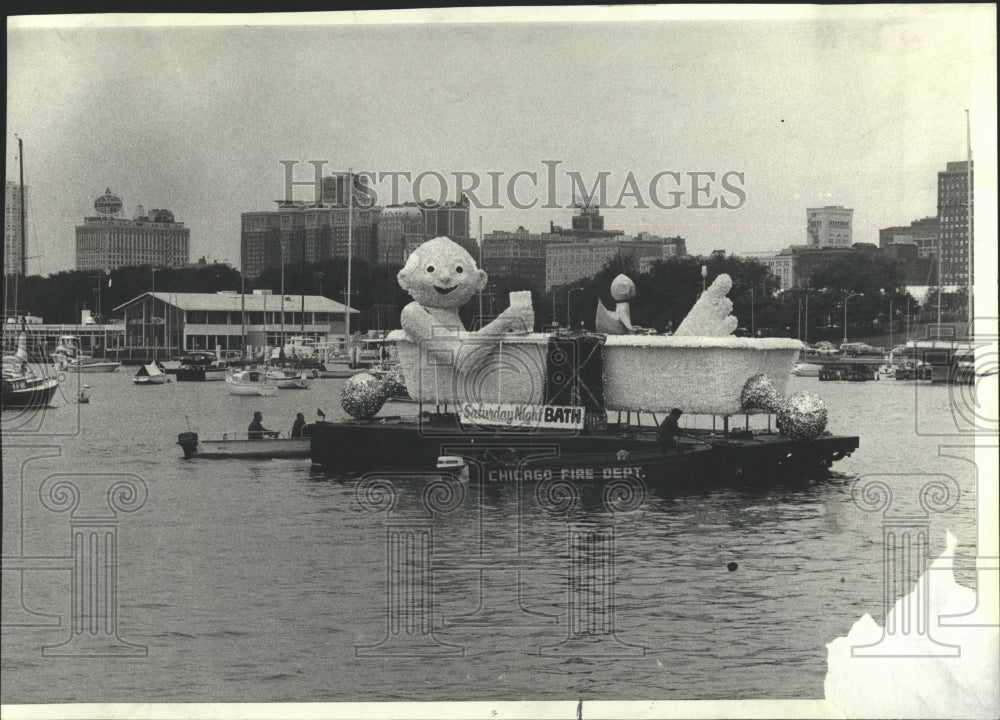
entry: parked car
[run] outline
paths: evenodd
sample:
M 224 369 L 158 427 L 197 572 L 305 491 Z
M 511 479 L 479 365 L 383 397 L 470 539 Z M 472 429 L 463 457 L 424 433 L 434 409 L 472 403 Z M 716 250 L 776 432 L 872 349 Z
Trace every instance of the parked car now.
M 868 347 L 865 343 L 845 343 L 840 345 L 839 349 L 842 354 L 852 357 L 865 354 Z
M 822 341 L 816 344 L 814 351 L 817 355 L 822 355 L 827 356 L 840 354 L 840 351 L 830 343 L 826 341 Z

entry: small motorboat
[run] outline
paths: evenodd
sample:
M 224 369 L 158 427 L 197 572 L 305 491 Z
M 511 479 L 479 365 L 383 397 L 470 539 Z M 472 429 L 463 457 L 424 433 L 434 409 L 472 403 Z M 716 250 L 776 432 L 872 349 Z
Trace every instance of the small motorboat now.
M 271 368 L 266 371 L 267 380 L 274 383 L 280 389 L 307 389 L 310 385 L 312 380 L 309 373 L 302 371 L 287 370 L 280 368 Z
M 21 334 L 15 355 L 3 356 L 2 361 L 2 408 L 38 408 L 47 405 L 53 396 L 59 384 L 56 378 L 38 375 L 28 365 L 26 337 Z
M 238 432 L 214 433 L 201 438 L 198 433 L 190 432 L 179 433 L 177 444 L 181 446 L 186 460 L 196 457 L 218 459 L 257 459 L 308 458 L 310 454 L 310 445 L 311 441 L 309 437 L 290 438 L 277 433 L 272 437 L 250 440 L 246 431 Z
M 141 366 L 132 379 L 133 383 L 137 385 L 159 385 L 169 383 L 169 378 L 161 364 L 155 361 L 151 364 Z
M 181 363 L 176 372 L 178 381 L 225 381 L 228 364 L 210 352 L 191 352 L 181 358 Z
M 275 383 L 269 380 L 265 370 L 250 368 L 251 369 L 238 370 L 228 369 L 225 379 L 230 394 L 238 395 L 270 397 L 277 394 L 277 387 Z
M 116 372 L 122 364 L 116 361 L 102 361 L 86 356 L 82 356 L 74 360 L 61 364 L 57 364 L 58 369 L 63 372 L 92 373 L 109 373 Z
M 75 336 L 60 336 L 59 343 L 51 356 L 53 362 L 60 371 L 65 372 L 92 373 L 108 373 L 117 371 L 122 363 L 115 361 L 103 361 L 83 354 L 79 339 Z
M 820 372 L 823 368 L 823 365 L 801 362 L 796 364 L 792 371 L 792 375 L 803 377 L 819 377 Z
M 319 377 L 323 378 L 344 379 L 349 378 L 361 371 L 356 368 L 352 368 L 346 360 L 339 362 L 324 362 L 319 369 Z

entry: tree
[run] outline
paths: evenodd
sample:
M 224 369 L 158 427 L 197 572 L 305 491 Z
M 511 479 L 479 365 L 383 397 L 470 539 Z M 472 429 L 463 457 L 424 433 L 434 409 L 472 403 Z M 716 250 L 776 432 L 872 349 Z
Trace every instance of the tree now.
M 844 295 L 855 293 L 867 295 L 874 295 L 903 292 L 905 288 L 905 270 L 899 262 L 880 253 L 863 250 L 856 250 L 849 253 L 839 254 L 815 270 L 806 284 L 811 288 L 828 290 L 835 294 Z

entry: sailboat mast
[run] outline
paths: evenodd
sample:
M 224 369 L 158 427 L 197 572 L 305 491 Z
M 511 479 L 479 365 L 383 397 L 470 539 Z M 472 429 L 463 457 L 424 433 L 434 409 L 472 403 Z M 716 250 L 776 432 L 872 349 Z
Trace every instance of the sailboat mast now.
M 14 277 L 13 310 L 16 318 L 19 314 L 19 284 L 26 276 L 26 258 L 25 209 L 25 196 L 23 162 L 23 140 L 18 136 L 19 184 L 19 201 L 20 236 L 19 241 L 20 252 L 19 275 Z
M 20 217 L 20 269 L 22 278 L 26 277 L 26 262 L 27 258 L 26 249 L 25 218 L 25 201 L 23 161 L 23 140 L 18 136 L 19 158 L 20 207 L 19 209 Z
M 303 232 L 302 239 L 301 264 L 300 283 L 301 281 L 301 296 L 300 319 L 300 335 L 303 343 L 305 338 L 304 329 L 305 307 L 305 259 L 306 255 L 305 244 L 305 235 Z
M 941 309 L 942 290 L 941 283 L 942 250 L 941 233 L 938 233 L 937 254 L 937 322 L 936 339 L 940 339 Z
M 151 317 L 153 327 L 152 330 L 153 358 L 154 364 L 157 359 L 157 342 L 156 333 L 155 310 L 155 305 L 156 301 L 155 294 L 155 274 L 156 270 L 155 266 L 151 266 L 151 313 L 154 313 Z
M 245 281 L 244 268 L 242 268 L 242 258 L 241 260 L 241 286 L 240 290 L 241 298 L 241 357 L 246 360 L 246 322 L 245 299 Z
M 351 334 L 350 319 L 352 256 L 352 233 L 353 197 L 352 168 L 349 168 L 347 178 L 348 210 L 347 264 L 347 285 L 345 309 L 345 349 L 350 362 L 351 354 Z

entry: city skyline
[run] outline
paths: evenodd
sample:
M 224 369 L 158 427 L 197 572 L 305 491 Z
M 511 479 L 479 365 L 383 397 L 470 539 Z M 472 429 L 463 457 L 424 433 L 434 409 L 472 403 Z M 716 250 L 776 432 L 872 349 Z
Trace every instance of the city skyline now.
M 73 231 L 107 185 L 116 188 L 128 216 L 137 204 L 171 208 L 191 229 L 191 254 L 239 265 L 240 213 L 274 210 L 284 194 L 285 161 L 296 160 L 296 181 L 311 179 L 310 161 L 327 161 L 323 174 L 347 171 L 439 173 L 450 180 L 448 200 L 456 200 L 455 173 L 476 174 L 484 184 L 473 193 L 489 203 L 489 180 L 501 172 L 501 209 L 471 209 L 471 227 L 495 230 L 545 232 L 550 223 L 569 224 L 574 172 L 587 187 L 607 172 L 608 206 L 625 190 L 625 209 L 604 209 L 608 225 L 633 236 L 641 231 L 686 238 L 693 254 L 774 252 L 803 241 L 805 208 L 838 205 L 855 209 L 853 241 L 878 243 L 878 230 L 935 214 L 938 171 L 965 157 L 965 108 L 971 108 L 981 150 L 984 99 L 975 91 L 994 74 L 995 46 L 973 37 L 973 18 L 993 9 L 961 6 L 886 10 L 837 8 L 773 9 L 786 19 L 696 22 L 681 19 L 630 23 L 498 23 L 307 26 L 28 28 L 16 20 L 8 27 L 8 176 L 17 165 L 15 131 L 25 140 L 26 182 L 33 197 L 28 219 L 29 274 L 46 274 L 73 267 Z M 744 198 L 716 190 L 702 199 L 729 201 L 732 209 L 691 208 L 691 186 L 678 209 L 660 209 L 649 202 L 649 180 L 665 172 L 737 177 Z M 518 177 L 513 200 L 538 202 L 534 209 L 513 208 L 505 186 L 517 172 L 536 172 L 537 189 L 526 175 Z M 553 169 L 560 175 L 557 193 L 545 182 Z M 637 208 L 629 176 L 649 208 Z M 426 193 L 438 194 L 432 178 Z

